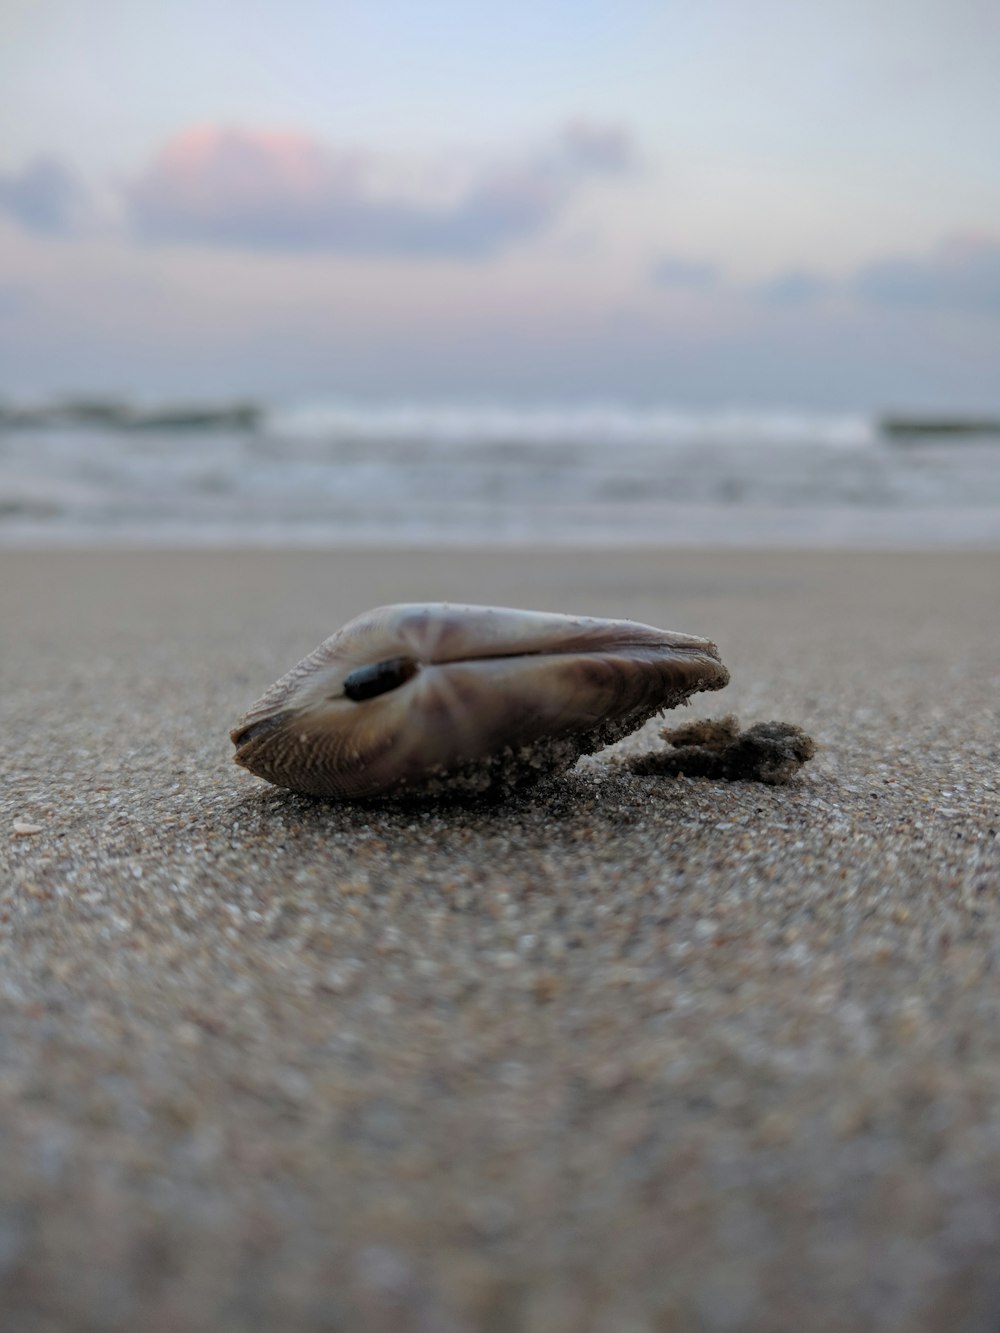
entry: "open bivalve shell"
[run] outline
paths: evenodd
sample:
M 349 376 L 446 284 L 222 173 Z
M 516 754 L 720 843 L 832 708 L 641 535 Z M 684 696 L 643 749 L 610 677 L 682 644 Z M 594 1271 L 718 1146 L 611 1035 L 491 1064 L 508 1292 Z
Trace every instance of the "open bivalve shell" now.
M 713 642 L 625 620 L 607 620 L 502 608 L 430 603 L 386 606 L 368 612 L 349 622 L 276 682 L 231 730 L 236 762 L 278 786 L 317 796 L 347 798 L 508 790 L 571 766 L 580 758 L 635 730 L 656 713 L 686 701 L 696 691 L 721 689 L 730 679 Z

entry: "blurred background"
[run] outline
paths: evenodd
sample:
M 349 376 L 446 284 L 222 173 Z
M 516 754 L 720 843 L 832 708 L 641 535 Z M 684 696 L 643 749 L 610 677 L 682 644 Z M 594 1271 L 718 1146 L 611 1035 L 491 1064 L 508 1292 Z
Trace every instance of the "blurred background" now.
M 1000 10 L 992 0 L 845 0 L 821 7 L 784 0 L 540 0 L 514 7 L 463 0 L 201 0 L 3 0 L 0 28 L 0 545 L 319 545 L 343 542 L 903 546 L 1000 546 L 1000 87 L 996 74 Z

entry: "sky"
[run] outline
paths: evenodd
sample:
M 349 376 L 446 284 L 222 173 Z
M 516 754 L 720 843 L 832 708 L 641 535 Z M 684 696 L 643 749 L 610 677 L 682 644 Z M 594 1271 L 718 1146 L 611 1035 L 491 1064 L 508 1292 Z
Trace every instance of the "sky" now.
M 829 410 L 1000 410 L 1000 81 L 994 75 L 1000 16 L 995 0 L 685 0 L 534 0 L 527 6 L 432 0 L 5 0 L 0 9 L 0 398 L 76 392 L 162 396 L 591 402 Z

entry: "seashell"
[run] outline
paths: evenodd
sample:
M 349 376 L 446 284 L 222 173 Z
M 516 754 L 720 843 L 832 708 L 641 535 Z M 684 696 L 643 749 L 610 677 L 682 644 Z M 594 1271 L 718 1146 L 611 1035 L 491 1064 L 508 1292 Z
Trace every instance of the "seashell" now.
M 274 684 L 231 730 L 236 762 L 278 786 L 313 795 L 339 798 L 509 790 L 573 765 L 579 757 L 620 739 L 663 709 L 680 704 L 696 691 L 721 689 L 730 679 L 712 642 L 626 620 L 607 620 L 502 608 L 445 604 L 401 604 L 374 609 L 349 622 Z

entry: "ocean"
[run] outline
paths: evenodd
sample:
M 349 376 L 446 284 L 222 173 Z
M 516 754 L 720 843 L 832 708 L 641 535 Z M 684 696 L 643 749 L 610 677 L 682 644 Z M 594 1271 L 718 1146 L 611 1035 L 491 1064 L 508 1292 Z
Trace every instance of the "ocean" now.
M 0 412 L 0 547 L 302 547 L 347 545 L 723 546 L 861 548 L 1000 548 L 1000 435 L 926 427 L 894 435 L 872 417 L 781 412 L 687 412 L 599 406 L 515 410 L 488 406 L 382 406 L 314 403 L 261 409 L 143 413 L 112 404 Z

